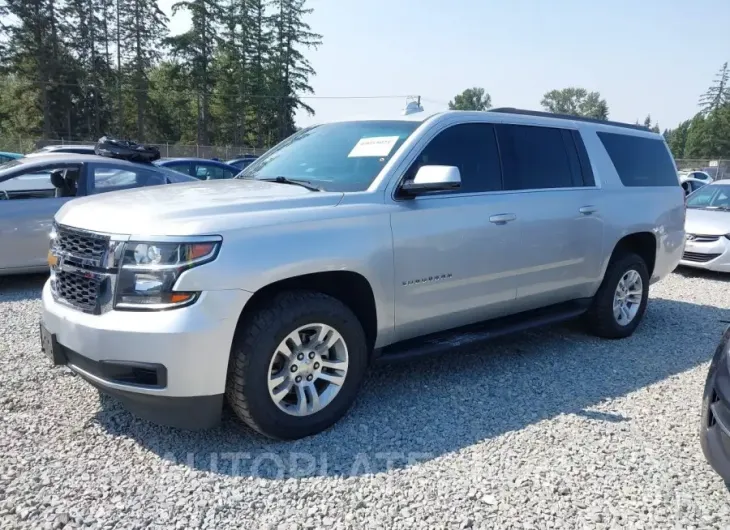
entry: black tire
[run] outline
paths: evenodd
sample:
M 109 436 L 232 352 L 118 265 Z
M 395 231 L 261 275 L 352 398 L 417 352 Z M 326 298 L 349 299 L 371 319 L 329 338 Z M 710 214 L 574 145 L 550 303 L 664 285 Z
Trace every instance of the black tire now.
M 301 438 L 321 432 L 336 423 L 346 413 L 353 403 L 366 371 L 369 357 L 366 338 L 362 326 L 355 315 L 345 304 L 334 298 L 318 292 L 298 291 L 280 293 L 239 324 L 232 346 L 226 393 L 227 399 L 235 414 L 250 428 L 270 438 L 289 440 Z M 279 409 L 270 396 L 268 388 L 269 365 L 277 347 L 288 334 L 298 328 L 315 322 L 329 325 L 338 331 L 347 345 L 349 362 L 346 378 L 341 388 L 332 401 L 320 411 L 307 416 L 293 416 Z
M 646 310 L 649 290 L 649 276 L 646 264 L 641 257 L 633 253 L 625 253 L 612 257 L 608 266 L 602 283 L 594 297 L 591 306 L 586 315 L 586 322 L 590 331 L 600 337 L 612 339 L 624 338 L 629 336 L 633 333 L 640 323 Z M 634 318 L 626 325 L 619 324 L 613 314 L 613 305 L 614 295 L 619 282 L 624 275 L 632 269 L 639 273 L 642 281 L 642 296 L 638 311 Z
M 705 457 L 709 459 L 709 449 L 707 443 L 707 437 L 712 421 L 711 412 L 710 408 L 713 402 L 719 398 L 715 393 L 715 381 L 717 369 L 720 362 L 725 362 L 725 349 L 727 348 L 726 331 L 723 335 L 723 340 L 721 340 L 714 353 L 708 370 L 704 387 L 701 409 L 700 426 L 700 440 L 702 449 Z

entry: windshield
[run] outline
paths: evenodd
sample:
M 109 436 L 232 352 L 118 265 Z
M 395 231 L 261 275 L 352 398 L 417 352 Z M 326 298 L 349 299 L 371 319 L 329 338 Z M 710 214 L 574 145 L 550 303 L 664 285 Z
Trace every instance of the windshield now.
M 702 187 L 688 196 L 687 203 L 687 208 L 698 209 L 713 209 L 730 210 L 730 185 L 715 185 L 711 184 Z
M 334 123 L 308 128 L 293 135 L 250 165 L 236 177 L 262 180 L 280 177 L 295 181 L 304 181 L 327 191 L 353 192 L 366 190 L 390 158 L 421 122 L 395 121 L 361 121 Z

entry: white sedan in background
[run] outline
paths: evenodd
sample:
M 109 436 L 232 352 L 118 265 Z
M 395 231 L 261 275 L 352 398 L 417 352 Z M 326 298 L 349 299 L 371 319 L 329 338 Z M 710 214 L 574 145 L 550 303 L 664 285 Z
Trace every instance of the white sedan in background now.
M 688 196 L 686 202 L 687 209 L 685 226 L 686 236 L 685 250 L 679 265 L 721 272 L 730 272 L 730 181 L 716 181 L 703 186 Z

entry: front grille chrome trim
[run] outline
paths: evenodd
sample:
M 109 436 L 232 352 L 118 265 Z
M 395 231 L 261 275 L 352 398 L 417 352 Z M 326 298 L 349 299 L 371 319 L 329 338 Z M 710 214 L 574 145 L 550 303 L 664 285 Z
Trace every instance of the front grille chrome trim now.
M 112 309 L 116 287 L 118 270 L 123 254 L 124 244 L 128 236 L 98 233 L 65 226 L 54 223 L 53 227 L 50 254 L 54 256 L 56 262 L 51 267 L 51 291 L 55 300 L 69 307 L 91 314 L 104 314 Z M 95 290 L 95 298 L 90 301 L 88 290 Z

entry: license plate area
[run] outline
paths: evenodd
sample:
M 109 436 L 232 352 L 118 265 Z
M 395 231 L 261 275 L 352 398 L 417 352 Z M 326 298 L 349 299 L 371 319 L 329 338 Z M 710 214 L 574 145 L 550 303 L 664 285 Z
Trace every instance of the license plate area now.
M 40 336 L 42 352 L 47 356 L 54 366 L 67 364 L 60 346 L 56 339 L 55 335 L 53 334 L 41 323 L 40 326 Z

